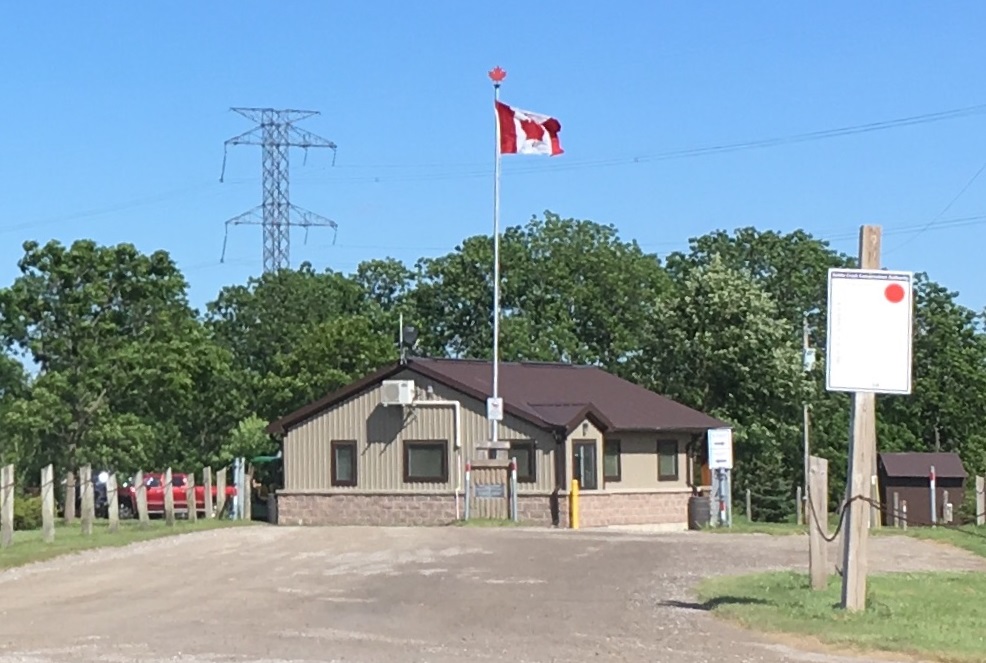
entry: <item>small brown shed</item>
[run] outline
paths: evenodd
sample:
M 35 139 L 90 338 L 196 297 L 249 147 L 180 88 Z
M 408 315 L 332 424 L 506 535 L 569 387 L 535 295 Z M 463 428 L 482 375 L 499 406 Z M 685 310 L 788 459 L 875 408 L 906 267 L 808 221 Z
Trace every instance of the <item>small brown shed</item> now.
M 930 484 L 931 468 L 935 467 L 936 485 L 936 510 L 938 523 L 943 521 L 945 495 L 947 491 L 949 501 L 953 506 L 953 517 L 964 500 L 965 481 L 968 475 L 958 454 L 941 452 L 910 452 L 906 453 L 879 453 L 878 471 L 881 502 L 884 506 L 882 520 L 884 525 L 892 525 L 894 492 L 898 494 L 901 505 L 906 500 L 908 525 L 932 525 Z

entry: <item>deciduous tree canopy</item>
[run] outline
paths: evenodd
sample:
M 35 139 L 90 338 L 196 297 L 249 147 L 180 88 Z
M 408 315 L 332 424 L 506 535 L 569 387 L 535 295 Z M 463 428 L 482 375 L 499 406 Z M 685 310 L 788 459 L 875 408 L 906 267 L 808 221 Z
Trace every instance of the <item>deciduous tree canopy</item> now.
M 201 314 L 188 305 L 186 280 L 165 251 L 143 254 L 130 245 L 102 246 L 87 240 L 71 244 L 25 242 L 19 277 L 0 291 L 0 456 L 29 477 L 49 461 L 64 467 L 87 461 L 123 471 L 226 462 L 231 455 L 276 452 L 278 442 L 265 435 L 262 424 L 396 359 L 397 316 L 420 329 L 418 354 L 489 358 L 492 344 L 492 239 L 474 235 L 446 255 L 407 265 L 388 257 L 366 261 L 350 275 L 304 265 L 224 288 Z M 833 495 L 838 495 L 845 470 L 849 398 L 824 390 L 825 297 L 827 268 L 854 265 L 854 260 L 804 232 L 782 233 L 745 228 L 691 239 L 688 250 L 670 255 L 664 264 L 609 226 L 547 213 L 502 235 L 502 358 L 593 363 L 735 424 L 737 489 L 750 487 L 762 514 L 783 513 L 802 477 L 802 402 L 811 404 L 813 451 L 830 459 Z M 880 448 L 958 451 L 972 473 L 986 471 L 986 345 L 982 314 L 961 306 L 952 292 L 922 273 L 917 280 L 913 395 L 878 397 Z M 804 319 L 820 361 L 810 374 L 802 371 L 801 346 Z

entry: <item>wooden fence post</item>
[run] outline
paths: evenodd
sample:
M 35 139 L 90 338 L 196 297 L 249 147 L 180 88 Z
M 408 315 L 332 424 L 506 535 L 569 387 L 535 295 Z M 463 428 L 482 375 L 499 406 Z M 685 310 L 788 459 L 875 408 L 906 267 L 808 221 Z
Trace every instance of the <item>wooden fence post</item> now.
M 982 526 L 986 525 L 986 476 L 976 476 L 976 522 L 977 526 Z
M 164 479 L 164 512 L 166 524 L 172 527 L 175 523 L 175 513 L 172 469 L 168 467 L 165 472 Z
M 821 590 L 826 588 L 828 579 L 827 575 L 827 544 L 826 539 L 829 533 L 828 522 L 828 460 L 823 458 L 811 456 L 809 460 L 810 464 L 809 501 L 809 512 L 808 516 L 810 556 L 809 564 L 812 590 Z
M 878 477 L 872 474 L 871 481 L 870 497 L 871 501 L 870 520 L 872 529 L 880 529 L 882 525 L 882 513 L 878 482 Z
M 745 492 L 745 505 L 747 521 L 752 523 L 752 498 L 751 489 L 747 488 Z
M 52 463 L 42 468 L 41 473 L 42 517 L 43 541 L 46 543 L 53 543 L 55 536 L 55 491 L 54 468 Z
M 135 492 L 137 504 L 136 505 L 138 516 L 139 526 L 144 527 L 149 524 L 149 516 L 147 500 L 147 487 L 144 478 L 143 470 L 139 470 L 136 474 L 135 479 Z
M 214 517 L 213 508 L 214 504 L 212 492 L 212 472 L 211 467 L 206 466 L 203 470 L 203 482 L 204 504 L 204 518 L 207 519 Z
M 900 527 L 900 510 L 899 512 L 900 505 L 899 492 L 894 490 L 893 495 L 893 527 L 898 528 Z
M 119 501 L 117 476 L 115 472 L 110 472 L 107 481 L 108 515 L 108 531 L 112 533 L 118 531 L 119 527 Z
M 197 521 L 197 501 L 195 493 L 195 476 L 193 471 L 187 475 L 186 494 L 186 500 L 187 518 L 190 524 Z
M 70 525 L 74 522 L 76 515 L 76 499 L 77 487 L 76 476 L 74 472 L 70 471 L 66 473 L 66 487 L 64 499 L 64 521 L 66 525 Z
M 804 523 L 803 515 L 804 511 L 803 494 L 802 488 L 799 484 L 796 489 L 796 511 L 797 525 L 801 527 Z
M 80 468 L 79 478 L 81 493 L 81 517 L 82 533 L 85 537 L 91 535 L 93 530 L 93 522 L 95 517 L 94 510 L 94 498 L 91 465 L 87 464 Z
M 907 501 L 903 499 L 901 509 L 902 529 L 906 531 L 908 526 L 908 518 Z
M 15 472 L 13 464 L 0 467 L 0 548 L 6 548 L 12 545 L 13 541 L 14 521 L 14 492 Z
M 226 504 L 226 490 L 227 468 L 224 467 L 216 471 L 216 482 L 217 486 L 216 495 L 216 516 L 218 517 L 222 514 Z

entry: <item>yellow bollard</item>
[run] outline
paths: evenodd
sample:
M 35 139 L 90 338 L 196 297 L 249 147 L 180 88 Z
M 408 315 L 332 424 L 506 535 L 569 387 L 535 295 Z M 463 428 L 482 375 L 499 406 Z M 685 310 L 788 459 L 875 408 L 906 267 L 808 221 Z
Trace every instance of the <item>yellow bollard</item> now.
M 579 529 L 579 483 L 578 479 L 573 479 L 571 483 L 570 500 L 570 527 L 573 529 Z

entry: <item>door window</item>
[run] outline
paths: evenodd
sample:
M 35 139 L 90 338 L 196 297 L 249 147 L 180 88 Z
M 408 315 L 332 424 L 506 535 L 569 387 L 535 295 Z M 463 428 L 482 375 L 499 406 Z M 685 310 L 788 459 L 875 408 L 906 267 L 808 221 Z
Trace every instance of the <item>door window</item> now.
M 573 478 L 578 479 L 580 489 L 591 490 L 595 490 L 598 488 L 597 481 L 597 468 L 596 445 L 595 441 L 584 441 L 573 443 L 573 470 L 572 474 Z

